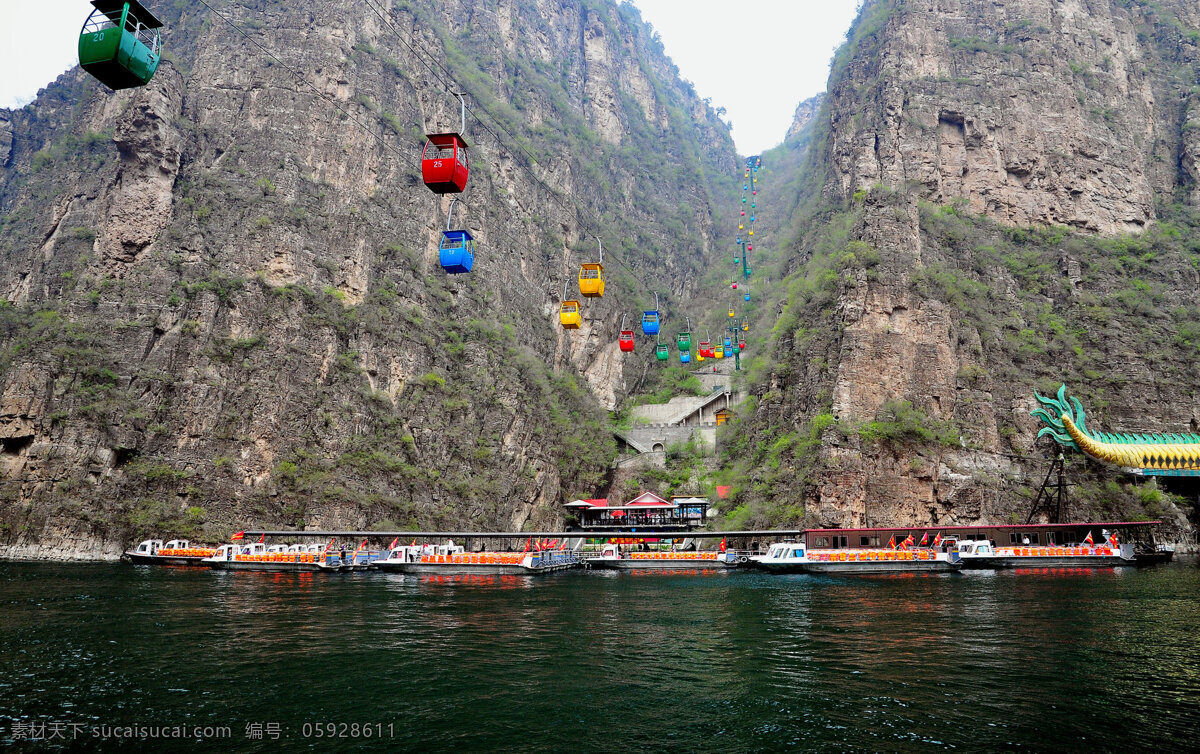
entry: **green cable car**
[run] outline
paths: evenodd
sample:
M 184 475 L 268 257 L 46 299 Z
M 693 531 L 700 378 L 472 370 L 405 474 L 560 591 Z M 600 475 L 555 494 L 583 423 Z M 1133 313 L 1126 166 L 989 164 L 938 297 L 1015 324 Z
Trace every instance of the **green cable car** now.
M 677 344 L 680 351 L 691 351 L 691 335 L 689 331 L 682 331 L 677 333 Z
M 137 0 L 90 0 L 95 9 L 84 24 L 78 41 L 78 53 L 81 67 L 111 89 L 116 90 L 146 85 L 151 80 L 161 60 L 160 28 L 164 25 Z
M 661 343 L 656 346 L 656 357 L 658 361 L 667 361 L 669 358 L 669 344 Z

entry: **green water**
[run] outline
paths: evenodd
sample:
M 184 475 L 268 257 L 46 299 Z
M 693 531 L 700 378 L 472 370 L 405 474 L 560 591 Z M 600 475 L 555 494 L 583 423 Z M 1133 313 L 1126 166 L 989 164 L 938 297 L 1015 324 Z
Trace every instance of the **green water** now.
M 1082 573 L 975 573 L 903 578 L 822 578 L 745 573 L 705 576 L 569 572 L 541 577 L 442 580 L 389 574 L 271 575 L 99 564 L 63 565 L 0 563 L 0 744 L 176 751 L 305 748 L 317 750 L 612 751 L 924 750 L 929 748 L 1101 750 L 1192 747 L 1200 727 L 1200 570 L 1193 559 L 1154 569 Z M 131 726 L 229 726 L 230 738 L 174 741 L 92 738 L 94 727 Z M 22 741 L 34 724 L 76 739 L 32 744 Z M 316 738 L 314 725 L 330 723 L 344 739 Z M 373 739 L 353 738 L 352 723 L 372 725 Z M 252 739 L 257 723 L 282 738 Z

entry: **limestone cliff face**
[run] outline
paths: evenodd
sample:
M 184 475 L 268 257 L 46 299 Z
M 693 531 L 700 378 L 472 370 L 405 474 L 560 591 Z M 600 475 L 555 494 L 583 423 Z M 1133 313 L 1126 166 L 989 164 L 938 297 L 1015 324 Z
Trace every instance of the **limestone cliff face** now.
M 832 188 L 842 195 L 878 184 L 893 188 L 918 185 L 924 198 L 938 203 L 964 198 L 971 210 L 1010 224 L 1059 224 L 1108 234 L 1140 230 L 1155 219 L 1155 198 L 1171 194 L 1180 183 L 1179 162 L 1190 150 L 1183 138 L 1187 97 L 1200 51 L 1185 31 L 1200 26 L 1200 9 L 1190 2 L 1139 3 L 1095 0 L 879 0 L 864 7 L 864 16 L 881 15 L 873 39 L 863 41 L 863 51 L 831 80 L 831 156 L 836 179 Z
M 419 2 L 377 13 L 381 3 L 339 2 L 246 2 L 226 8 L 230 20 L 300 76 L 265 56 L 248 38 L 188 3 L 167 12 L 169 57 L 149 86 L 112 94 L 75 69 L 48 88 L 28 107 L 0 115 L 0 548 L 25 556 L 63 545 L 78 553 L 115 552 L 122 541 L 151 532 L 214 539 L 241 525 L 345 527 L 553 525 L 564 495 L 591 494 L 603 481 L 613 449 L 601 410 L 624 394 L 626 371 L 641 369 L 616 351 L 615 331 L 622 312 L 640 308 L 648 289 L 683 295 L 713 243 L 709 187 L 689 179 L 693 170 L 732 175 L 736 162 L 726 128 L 683 82 L 633 10 L 605 4 L 535 0 Z M 449 203 L 420 184 L 418 160 L 423 133 L 458 128 L 458 104 L 445 90 L 458 85 L 471 92 L 472 185 L 454 211 L 454 225 L 473 230 L 480 250 L 471 276 L 445 277 L 436 261 Z M 603 236 L 611 281 L 605 299 L 586 304 L 584 329 L 566 334 L 556 324 L 565 279 L 573 290 L 579 262 L 596 253 L 595 236 Z M 656 181 L 646 180 L 645 153 L 655 154 Z
M 819 114 L 826 95 L 821 93 L 798 103 L 792 123 L 787 132 L 786 138 L 791 139 L 800 135 L 805 129 Z
M 727 438 L 734 454 L 751 448 L 739 501 L 759 504 L 765 518 L 796 500 L 810 523 L 849 525 L 928 525 L 1023 519 L 1051 451 L 1036 445 L 1032 392 L 1068 383 L 1104 427 L 1158 432 L 1193 428 L 1200 417 L 1194 329 L 1200 319 L 1200 258 L 1194 237 L 1200 221 L 1196 197 L 1194 99 L 1200 19 L 1195 4 L 1057 0 L 906 0 L 866 3 L 846 46 L 838 53 L 823 109 L 792 137 L 813 144 L 802 172 L 812 178 L 791 260 L 788 293 L 774 331 L 774 363 L 761 378 L 753 418 Z M 1122 475 L 1075 460 L 1077 515 L 1166 517 L 1182 531 L 1198 490 L 1176 483 L 1170 505 L 1151 493 L 1132 494 Z M 760 183 L 765 207 L 804 180 L 764 169 Z M 767 166 L 795 159 L 787 144 L 763 158 Z M 765 233 L 764 247 L 788 238 Z

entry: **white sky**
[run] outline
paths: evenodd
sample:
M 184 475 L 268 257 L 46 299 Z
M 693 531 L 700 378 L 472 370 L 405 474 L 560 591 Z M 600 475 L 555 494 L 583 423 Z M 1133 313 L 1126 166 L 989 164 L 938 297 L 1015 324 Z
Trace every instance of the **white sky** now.
M 685 77 L 693 82 L 701 96 L 711 97 L 714 105 L 726 107 L 737 148 L 744 154 L 755 154 L 782 142 L 798 102 L 824 90 L 832 51 L 840 44 L 856 12 L 857 0 L 633 0 L 645 19 L 659 32 L 666 50 Z M 18 107 L 31 101 L 38 91 L 75 63 L 78 32 L 91 9 L 88 0 L 0 0 L 0 107 Z
M 757 154 L 783 141 L 799 102 L 825 90 L 832 53 L 843 40 L 857 12 L 858 0 L 631 0 L 660 35 L 666 52 L 686 79 L 691 80 L 702 97 L 711 97 L 714 106 L 725 106 L 737 149 L 744 155 Z
M 87 0 L 38 0 L 31 2 L 20 0 L 0 0 L 0 74 L 0 107 L 11 108 L 27 104 L 36 96 L 37 92 L 77 62 L 77 40 L 84 22 L 93 8 Z

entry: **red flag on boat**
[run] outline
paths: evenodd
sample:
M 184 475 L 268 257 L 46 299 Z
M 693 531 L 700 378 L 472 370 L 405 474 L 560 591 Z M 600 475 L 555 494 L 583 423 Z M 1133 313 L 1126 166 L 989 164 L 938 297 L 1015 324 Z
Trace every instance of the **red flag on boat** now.
M 336 538 L 331 538 L 324 551 L 326 553 L 330 552 L 336 542 Z
M 910 533 L 904 541 L 903 544 L 904 549 L 907 549 L 915 543 L 914 537 Z
M 397 536 L 389 546 L 388 549 L 389 551 L 395 549 L 398 545 L 399 540 Z
M 415 539 L 413 539 L 410 545 L 410 547 L 415 547 L 416 545 L 417 540 Z
M 367 539 L 364 539 L 360 545 L 357 549 L 357 551 L 360 551 L 366 548 L 368 543 Z
M 719 552 L 723 553 L 726 552 L 727 546 L 727 538 L 724 536 L 719 545 Z
M 265 533 L 261 535 L 258 541 L 258 543 L 264 543 L 265 541 Z
M 929 540 L 927 530 L 923 534 L 922 540 L 920 541 L 919 545 L 923 547 L 927 545 Z
M 558 551 L 565 551 L 567 542 L 564 539 L 561 544 L 558 549 L 560 550 Z
M 936 548 L 940 544 L 941 538 L 941 533 L 939 532 L 935 537 L 931 545 Z
M 525 546 L 522 552 L 529 552 L 532 547 L 532 539 L 533 538 L 529 537 Z
M 239 541 L 243 540 L 245 535 L 244 531 L 240 531 L 231 536 L 231 541 Z
M 891 549 L 896 549 L 895 535 L 893 534 L 890 539 L 887 546 Z
M 1117 548 L 1119 547 L 1119 542 L 1115 533 L 1109 537 L 1108 542 L 1112 547 Z
M 1093 545 L 1094 541 L 1090 530 L 1084 540 L 1082 541 L 1088 545 Z

